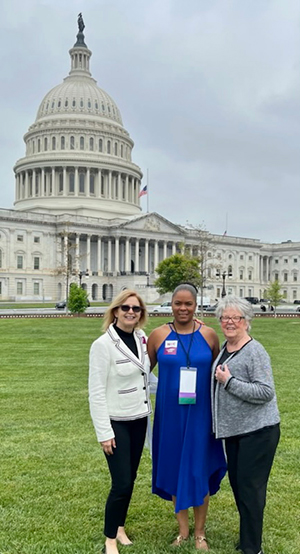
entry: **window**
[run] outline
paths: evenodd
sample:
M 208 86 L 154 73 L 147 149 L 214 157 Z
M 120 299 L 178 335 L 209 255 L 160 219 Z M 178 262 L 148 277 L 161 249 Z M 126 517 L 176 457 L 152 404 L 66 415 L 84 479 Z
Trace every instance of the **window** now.
M 56 150 L 56 137 L 52 137 L 52 150 Z
M 243 289 L 239 289 L 239 295 L 241 298 L 245 295 L 243 293 Z
M 102 152 L 103 150 L 103 141 L 100 137 L 99 142 L 99 152 Z
M 70 149 L 73 150 L 75 149 L 75 138 L 76 137 L 72 136 L 70 138 Z
M 221 297 L 221 291 L 220 287 L 217 287 L 216 292 L 216 297 L 219 298 Z
M 248 275 L 248 280 L 252 280 L 252 272 L 253 271 L 249 270 Z
M 48 149 L 48 140 L 46 136 L 44 139 L 44 151 L 47 151 Z
M 36 236 L 34 236 L 34 243 L 40 243 L 40 237 Z
M 249 261 L 252 261 L 252 255 L 249 255 Z
M 101 175 L 101 196 L 104 196 L 104 177 L 105 176 Z
M 82 171 L 79 175 L 79 193 L 84 193 L 85 191 L 85 175 Z
M 276 281 L 280 280 L 279 279 L 279 274 L 276 272 L 274 275 L 275 282 Z
M 284 260 L 285 265 L 286 264 L 288 263 L 288 259 L 286 257 Z
M 108 139 L 107 144 L 107 153 L 110 154 L 111 154 L 111 143 Z
M 207 274 L 208 278 L 211 278 L 212 277 L 212 273 L 211 268 L 210 266 L 207 270 Z
M 216 269 L 216 277 L 220 277 L 220 269 Z
M 296 282 L 297 282 L 297 275 L 295 272 L 293 275 L 293 281 Z
M 0 268 L 2 268 L 2 251 L 0 248 Z
M 288 281 L 288 274 L 286 273 L 284 273 L 283 277 L 285 278 L 283 279 L 285 283 L 286 282 Z
M 124 152 L 124 148 L 122 143 L 121 145 L 120 154 L 123 159 Z
M 232 259 L 232 254 L 229 254 L 228 259 L 232 260 L 230 259 Z
M 95 193 L 95 189 L 94 185 L 95 177 L 93 173 L 91 173 L 90 176 L 90 194 L 94 194 Z
M 72 195 L 75 191 L 75 174 L 72 172 L 70 172 L 69 175 L 69 193 L 72 193 Z
M 17 269 L 23 269 L 23 255 L 17 255 Z
M 76 107 L 76 100 L 77 99 L 73 98 L 72 105 L 73 109 L 74 108 Z
M 17 241 L 19 242 L 23 242 L 24 238 L 23 235 L 17 235 Z
M 293 260 L 294 263 L 297 263 L 298 261 L 297 257 L 296 259 L 295 257 Z
M 115 142 L 114 147 L 114 153 L 116 157 L 118 154 L 118 146 L 117 142 Z
M 38 257 L 34 257 L 34 270 L 39 270 L 40 268 L 40 258 Z
M 61 136 L 61 150 L 64 150 L 65 148 L 65 137 L 63 136 Z
M 286 299 L 287 299 L 287 291 L 285 288 L 283 291 L 283 298 Z
M 35 142 L 33 139 L 32 144 L 32 152 L 34 155 L 35 151 Z
M 292 295 L 293 293 L 293 300 L 297 299 L 297 290 L 293 290 Z
M 62 193 L 63 191 L 63 174 L 61 171 L 59 174 L 59 193 Z
M 275 259 L 275 264 L 278 264 L 279 262 L 279 260 L 277 259 Z
M 40 139 L 38 139 L 38 142 L 37 147 L 39 153 L 41 150 L 41 143 Z
M 244 259 L 244 255 L 242 253 L 240 256 L 240 260 L 243 260 Z
M 93 151 L 94 149 L 94 141 L 93 137 L 90 137 L 89 142 L 89 147 L 90 151 Z
M 22 295 L 23 293 L 23 282 L 19 281 L 17 283 L 17 295 Z
M 81 97 L 80 103 L 80 107 L 83 108 L 84 104 L 83 100 Z
M 40 293 L 40 283 L 36 282 L 34 282 L 33 285 L 33 294 L 35 295 L 39 295 Z
M 80 150 L 84 150 L 84 138 L 82 135 L 80 138 Z
M 229 265 L 228 268 L 228 276 L 231 277 L 232 275 L 232 265 Z
M 240 270 L 240 280 L 243 280 L 244 276 L 243 270 Z

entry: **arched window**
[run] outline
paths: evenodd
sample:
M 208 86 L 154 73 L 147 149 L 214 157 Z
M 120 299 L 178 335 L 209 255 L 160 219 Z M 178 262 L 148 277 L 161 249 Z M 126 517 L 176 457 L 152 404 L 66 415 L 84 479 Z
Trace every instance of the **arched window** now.
M 120 154 L 123 159 L 124 149 L 123 144 L 121 144 Z
M 56 138 L 54 135 L 52 138 L 52 150 L 56 150 Z
M 72 136 L 70 138 L 70 149 L 73 150 L 75 149 L 75 138 L 76 137 Z
M 114 144 L 114 153 L 116 157 L 118 154 L 118 144 L 116 141 Z
M 76 100 L 77 99 L 73 98 L 72 105 L 73 109 L 74 108 L 76 107 Z
M 48 140 L 46 136 L 44 139 L 44 151 L 47 151 L 48 149 Z
M 64 150 L 65 148 L 65 137 L 63 136 L 61 136 L 61 150 Z
M 107 142 L 107 153 L 110 154 L 111 154 L 111 143 L 109 139 Z
M 79 193 L 84 194 L 85 192 L 85 174 L 82 172 L 80 172 L 79 175 Z
M 90 151 L 93 151 L 94 149 L 94 141 L 93 137 L 90 137 L 89 142 L 89 147 Z
M 101 196 L 103 196 L 104 198 L 105 192 L 104 176 L 102 173 L 101 178 Z
M 38 140 L 38 152 L 42 151 L 41 150 L 41 142 L 39 138 Z
M 233 271 L 232 270 L 232 266 L 231 263 L 228 267 L 228 276 L 232 276 Z
M 91 173 L 90 176 L 90 194 L 94 194 L 95 192 L 95 187 L 94 185 L 95 181 L 95 177 L 93 173 Z
M 99 140 L 99 152 L 103 152 L 103 141 L 101 137 Z
M 35 142 L 33 139 L 32 144 L 32 152 L 34 155 L 35 151 Z
M 74 172 L 70 172 L 69 175 L 69 193 L 73 194 L 75 190 L 75 176 Z
M 83 100 L 81 97 L 80 103 L 80 107 L 83 108 L 84 104 Z
M 84 136 L 81 136 L 80 139 L 80 150 L 84 150 Z

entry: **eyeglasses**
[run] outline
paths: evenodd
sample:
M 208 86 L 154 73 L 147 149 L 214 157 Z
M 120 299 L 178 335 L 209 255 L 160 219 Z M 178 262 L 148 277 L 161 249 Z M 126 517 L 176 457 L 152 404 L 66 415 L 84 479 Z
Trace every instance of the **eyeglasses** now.
M 232 322 L 237 323 L 241 322 L 242 319 L 246 319 L 245 318 L 244 316 L 231 316 L 233 317 L 226 316 L 222 316 L 221 315 L 220 320 L 223 323 L 227 323 L 231 320 Z
M 135 313 L 140 313 L 142 310 L 143 309 L 139 306 L 132 306 L 124 304 L 124 305 L 119 306 L 122 311 L 125 312 L 129 312 L 131 310 Z

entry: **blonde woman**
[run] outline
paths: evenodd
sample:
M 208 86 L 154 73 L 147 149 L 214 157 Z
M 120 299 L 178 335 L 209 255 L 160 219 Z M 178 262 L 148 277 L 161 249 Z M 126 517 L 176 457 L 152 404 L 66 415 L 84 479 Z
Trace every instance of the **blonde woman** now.
M 146 307 L 141 297 L 134 290 L 124 290 L 113 300 L 104 317 L 104 333 L 92 344 L 90 353 L 89 392 L 90 411 L 97 437 L 106 458 L 111 476 L 111 489 L 106 502 L 104 532 L 106 538 L 104 550 L 107 554 L 118 554 L 118 543 L 125 545 L 132 544 L 125 531 L 124 525 L 144 444 L 147 425 L 147 416 L 152 412 L 149 396 L 149 372 L 150 366 L 147 350 L 147 338 L 141 328 L 146 322 Z

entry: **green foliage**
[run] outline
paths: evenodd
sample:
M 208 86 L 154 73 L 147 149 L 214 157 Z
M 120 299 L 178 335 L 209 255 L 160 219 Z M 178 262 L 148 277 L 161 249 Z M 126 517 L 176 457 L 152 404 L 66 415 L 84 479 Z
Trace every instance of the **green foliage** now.
M 276 313 L 276 308 L 279 304 L 282 299 L 283 299 L 283 295 L 280 293 L 281 287 L 281 286 L 278 280 L 273 281 L 275 282 L 270 283 L 270 285 L 267 289 L 266 292 L 267 298 L 275 308 L 275 315 Z
M 88 306 L 88 296 L 86 291 L 76 284 L 72 283 L 70 287 L 68 302 L 68 310 L 72 313 L 83 313 Z
M 105 504 L 110 485 L 109 474 L 105 458 L 97 442 L 89 414 L 87 388 L 89 347 L 101 332 L 101 318 L 70 318 L 46 319 L 0 320 L 1 344 L 0 382 L 1 388 L 1 409 L 0 554 L 93 554 L 101 552 L 104 541 L 102 532 Z M 300 489 L 299 466 L 300 437 L 299 416 L 299 385 L 298 368 L 300 319 L 272 319 L 258 318 L 253 321 L 251 334 L 265 346 L 272 360 L 281 417 L 282 434 L 270 478 L 265 516 L 263 549 L 266 554 L 299 554 Z M 170 543 L 179 534 L 172 504 L 151 494 L 151 459 L 147 448 L 143 454 L 127 519 L 127 532 L 134 541 L 134 547 L 118 547 L 121 554 L 132 548 L 135 554 L 171 554 Z M 233 554 L 238 537 L 238 517 L 228 479 L 224 478 L 219 493 L 211 498 L 207 522 L 207 535 L 211 554 Z M 191 515 L 191 538 L 180 549 L 182 554 L 194 552 L 192 513 Z M 147 333 L 170 318 L 149 318 Z M 219 322 L 213 317 L 205 319 L 205 323 L 214 327 L 221 338 Z
M 156 271 L 159 276 L 155 281 L 155 285 L 161 294 L 168 292 L 172 292 L 179 284 L 188 282 L 193 284 L 198 288 L 201 284 L 201 277 L 199 271 L 199 258 L 190 256 L 185 254 L 175 254 L 159 263 L 156 269 Z

